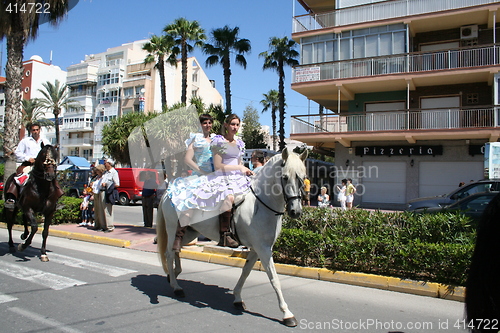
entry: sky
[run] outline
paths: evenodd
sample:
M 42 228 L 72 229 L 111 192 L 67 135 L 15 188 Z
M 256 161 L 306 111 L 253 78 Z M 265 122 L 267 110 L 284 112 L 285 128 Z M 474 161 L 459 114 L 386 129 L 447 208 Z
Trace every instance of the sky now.
M 45 62 L 49 62 L 52 51 L 52 63 L 65 70 L 68 66 L 78 63 L 85 59 L 85 55 L 101 53 L 112 47 L 138 40 L 147 39 L 153 34 L 160 35 L 166 25 L 172 23 L 176 18 L 183 17 L 191 21 L 197 20 L 209 38 L 211 30 L 227 25 L 240 28 L 239 37 L 249 39 L 252 46 L 251 54 L 245 55 L 247 61 L 247 69 L 243 68 L 232 61 L 232 70 L 231 83 L 233 112 L 241 116 L 246 106 L 250 104 L 260 112 L 260 124 L 271 126 L 271 112 L 261 113 L 262 109 L 260 102 L 270 89 L 278 89 L 278 74 L 271 70 L 262 71 L 263 60 L 258 54 L 268 50 L 269 37 L 291 37 L 293 13 L 300 15 L 305 13 L 302 7 L 294 0 L 256 0 L 252 1 L 236 0 L 144 0 L 140 1 L 124 0 L 79 0 L 78 4 L 69 12 L 66 19 L 56 27 L 45 24 L 40 26 L 38 37 L 27 44 L 24 53 L 24 61 L 35 55 L 41 56 Z M 290 115 L 303 115 L 309 113 L 317 113 L 317 104 L 291 89 L 291 67 L 285 68 L 285 95 L 287 104 L 285 129 L 287 138 L 290 133 Z M 207 57 L 199 49 L 191 54 L 199 60 L 209 79 L 215 80 L 218 91 L 224 97 L 224 89 L 222 67 L 218 65 L 208 68 L 204 65 Z M 2 76 L 5 76 L 6 52 L 6 41 L 2 40 L 0 46 L 2 54 Z

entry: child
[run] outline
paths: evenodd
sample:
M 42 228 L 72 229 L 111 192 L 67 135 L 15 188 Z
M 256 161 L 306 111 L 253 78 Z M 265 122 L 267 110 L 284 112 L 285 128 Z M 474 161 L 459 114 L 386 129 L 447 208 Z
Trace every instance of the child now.
M 83 195 L 84 195 L 83 200 L 80 206 L 80 210 L 82 211 L 82 222 L 78 225 L 83 226 L 91 226 L 92 218 L 92 209 L 90 203 L 92 188 L 87 186 L 84 190 Z

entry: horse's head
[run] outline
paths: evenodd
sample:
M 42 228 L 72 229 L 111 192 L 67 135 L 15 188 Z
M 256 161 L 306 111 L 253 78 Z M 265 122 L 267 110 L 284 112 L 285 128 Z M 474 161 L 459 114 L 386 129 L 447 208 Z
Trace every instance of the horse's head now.
M 52 181 L 56 179 L 57 171 L 57 163 L 55 158 L 56 154 L 55 149 L 52 145 L 43 145 L 42 143 L 42 148 L 38 154 L 35 161 L 34 168 L 37 174 L 43 173 L 43 178 L 47 181 Z
M 306 176 L 306 168 L 304 162 L 308 154 L 306 149 L 300 156 L 294 153 L 289 153 L 286 147 L 281 154 L 283 162 L 281 177 L 281 181 L 287 212 L 291 218 L 298 218 L 302 212 L 302 197 L 303 181 Z

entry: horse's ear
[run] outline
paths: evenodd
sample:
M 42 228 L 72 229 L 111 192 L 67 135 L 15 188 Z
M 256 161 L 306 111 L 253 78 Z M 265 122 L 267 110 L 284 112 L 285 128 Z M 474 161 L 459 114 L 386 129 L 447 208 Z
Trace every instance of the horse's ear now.
M 282 159 L 285 160 L 287 160 L 289 154 L 287 149 L 285 146 L 284 151 L 283 149 L 281 156 L 282 154 Z
M 41 149 L 43 149 L 45 145 L 43 141 L 41 143 Z
M 299 156 L 302 161 L 305 161 L 308 155 L 308 149 L 305 149 Z

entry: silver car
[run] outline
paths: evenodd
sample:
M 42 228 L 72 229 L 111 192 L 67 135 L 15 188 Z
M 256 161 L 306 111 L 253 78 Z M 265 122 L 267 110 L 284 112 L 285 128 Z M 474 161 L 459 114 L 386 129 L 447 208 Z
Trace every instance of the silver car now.
M 407 208 L 408 211 L 412 211 L 418 209 L 439 207 L 443 207 L 451 204 L 459 200 L 467 197 L 472 194 L 481 192 L 500 191 L 500 180 L 481 180 L 481 181 L 470 183 L 458 188 L 447 194 L 442 195 L 433 197 L 427 197 L 410 200 L 408 203 Z

